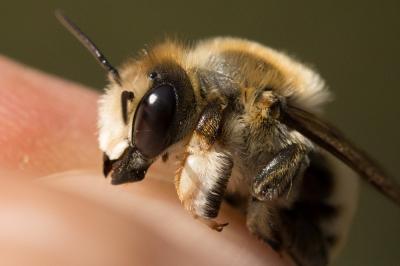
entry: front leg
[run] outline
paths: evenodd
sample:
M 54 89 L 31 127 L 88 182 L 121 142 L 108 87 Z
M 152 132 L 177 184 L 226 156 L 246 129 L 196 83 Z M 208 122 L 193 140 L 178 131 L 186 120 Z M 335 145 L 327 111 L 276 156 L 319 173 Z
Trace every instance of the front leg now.
M 308 149 L 300 144 L 290 144 L 278 152 L 273 158 L 261 171 L 253 180 L 251 190 L 253 196 L 261 201 L 277 199 L 290 190 L 294 177 L 308 164 L 307 157 Z
M 186 148 L 186 153 L 183 160 L 182 165 L 175 179 L 175 183 L 178 195 L 185 208 L 196 218 L 200 219 L 212 228 L 220 232 L 225 224 L 218 224 L 213 219 L 217 217 L 222 199 L 233 167 L 233 163 L 230 155 L 226 152 L 216 143 L 219 133 L 224 110 L 224 106 L 218 102 L 214 101 L 207 105 L 201 114 L 198 124 Z

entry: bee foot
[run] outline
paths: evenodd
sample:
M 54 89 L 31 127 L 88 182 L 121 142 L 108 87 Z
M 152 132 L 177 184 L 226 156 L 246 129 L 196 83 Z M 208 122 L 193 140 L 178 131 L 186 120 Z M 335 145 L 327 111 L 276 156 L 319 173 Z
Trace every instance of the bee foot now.
M 216 231 L 221 232 L 225 226 L 226 226 L 230 223 L 219 223 L 214 220 L 213 220 L 197 217 L 194 218 L 198 219 L 212 229 Z

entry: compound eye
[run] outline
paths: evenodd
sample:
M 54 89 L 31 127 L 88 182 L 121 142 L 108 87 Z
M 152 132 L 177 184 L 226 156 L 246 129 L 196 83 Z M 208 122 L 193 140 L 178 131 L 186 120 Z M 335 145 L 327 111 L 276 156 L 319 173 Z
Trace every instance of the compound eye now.
M 134 135 L 136 147 L 146 156 L 150 158 L 153 158 L 162 152 L 168 145 L 168 132 L 171 124 L 172 124 L 175 113 L 176 105 L 176 94 L 174 88 L 169 85 L 161 85 L 153 89 L 143 98 L 136 111 L 133 136 Z

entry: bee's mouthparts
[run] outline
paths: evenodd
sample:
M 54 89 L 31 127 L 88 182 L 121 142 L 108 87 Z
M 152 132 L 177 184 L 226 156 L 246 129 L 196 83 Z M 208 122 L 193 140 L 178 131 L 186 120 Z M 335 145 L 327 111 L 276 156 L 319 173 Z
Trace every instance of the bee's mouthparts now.
M 111 171 L 111 183 L 114 185 L 123 184 L 123 183 L 140 181 L 144 178 L 147 171 L 151 163 L 151 161 L 144 156 L 134 147 L 128 147 L 121 156 L 121 157 L 115 160 L 110 160 L 106 154 L 104 154 L 103 174 L 107 177 Z

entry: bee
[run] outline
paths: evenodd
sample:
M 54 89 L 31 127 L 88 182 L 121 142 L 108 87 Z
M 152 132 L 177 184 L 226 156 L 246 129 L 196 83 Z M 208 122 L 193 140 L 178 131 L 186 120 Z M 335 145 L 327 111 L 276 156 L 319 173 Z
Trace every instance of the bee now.
M 329 264 L 336 255 L 345 238 L 355 206 L 357 190 L 356 180 L 350 176 L 355 172 L 393 201 L 400 206 L 400 187 L 385 175 L 381 168 L 361 150 L 348 141 L 339 130 L 320 118 L 319 111 L 330 95 L 321 77 L 310 68 L 282 53 L 252 41 L 235 38 L 216 38 L 200 41 L 193 45 L 186 45 L 177 41 L 167 40 L 143 52 L 138 58 L 129 60 L 118 69 L 114 68 L 90 39 L 67 17 L 56 11 L 58 18 L 95 57 L 108 73 L 109 83 L 100 101 L 98 123 L 100 148 L 104 153 L 103 171 L 105 176 L 111 176 L 111 183 L 115 185 L 142 180 L 151 164 L 161 156 L 164 162 L 170 160 L 168 154 L 175 154 L 179 163 L 174 181 L 178 196 L 184 207 L 192 216 L 202 221 L 215 230 L 221 231 L 226 224 L 215 221 L 223 199 L 246 214 L 248 231 L 278 251 L 286 251 L 298 265 L 317 266 Z

